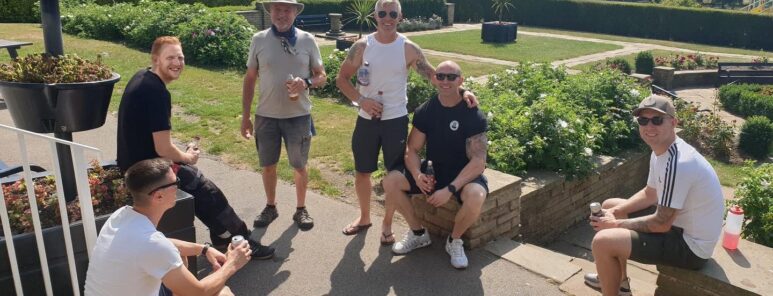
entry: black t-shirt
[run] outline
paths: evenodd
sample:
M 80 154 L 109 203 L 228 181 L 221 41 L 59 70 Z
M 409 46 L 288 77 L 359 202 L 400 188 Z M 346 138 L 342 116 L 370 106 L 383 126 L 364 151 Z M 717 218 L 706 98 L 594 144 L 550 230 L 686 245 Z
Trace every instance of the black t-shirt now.
M 452 181 L 469 162 L 466 151 L 466 139 L 470 137 L 487 131 L 488 127 L 486 119 L 482 112 L 477 107 L 469 108 L 464 100 L 452 107 L 444 107 L 436 95 L 416 109 L 413 118 L 413 126 L 426 135 L 426 159 L 432 161 L 438 183 L 444 184 Z
M 137 162 L 147 159 L 160 157 L 156 154 L 152 133 L 160 131 L 171 130 L 171 96 L 162 80 L 154 73 L 148 69 L 144 69 L 137 72 L 128 83 L 122 97 L 118 113 L 117 148 L 117 162 L 120 168 L 124 171 Z

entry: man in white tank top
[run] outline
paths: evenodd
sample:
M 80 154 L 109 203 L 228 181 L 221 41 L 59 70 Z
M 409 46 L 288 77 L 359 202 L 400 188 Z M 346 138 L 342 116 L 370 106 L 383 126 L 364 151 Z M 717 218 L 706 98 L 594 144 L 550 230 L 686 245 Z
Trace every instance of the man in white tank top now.
M 352 148 L 355 161 L 355 188 L 361 212 L 359 217 L 343 229 L 343 234 L 352 235 L 371 226 L 370 215 L 371 175 L 377 168 L 379 149 L 383 152 L 384 166 L 388 172 L 403 162 L 408 125 L 407 96 L 408 67 L 413 67 L 416 72 L 429 81 L 436 70 L 429 64 L 420 47 L 397 32 L 397 27 L 402 17 L 401 6 L 399 0 L 378 0 L 375 5 L 376 32 L 357 41 L 349 50 L 346 60 L 342 64 L 336 82 L 337 86 L 345 96 L 360 107 L 359 114 L 352 138 Z M 395 241 L 390 227 L 396 206 L 387 203 L 382 229 L 382 244 L 390 244 Z M 360 81 L 358 90 L 350 81 L 362 66 L 369 72 L 369 81 Z M 469 92 L 465 92 L 465 99 L 470 107 L 477 106 L 477 99 Z

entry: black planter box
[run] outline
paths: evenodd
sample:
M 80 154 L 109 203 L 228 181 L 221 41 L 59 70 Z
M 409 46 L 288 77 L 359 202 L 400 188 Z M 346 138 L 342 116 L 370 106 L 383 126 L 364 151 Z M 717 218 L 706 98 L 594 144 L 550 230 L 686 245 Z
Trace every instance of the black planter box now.
M 52 284 L 52 289 L 55 295 L 73 295 L 62 226 L 57 226 L 42 230 Z M 25 233 L 13 237 L 24 295 L 45 295 L 45 290 L 34 233 Z M 192 242 L 196 241 L 193 223 L 194 217 L 194 200 L 192 196 L 178 189 L 177 201 L 174 207 L 167 211 L 159 222 L 158 229 L 168 237 Z M 85 240 L 81 221 L 70 224 L 76 267 L 81 293 L 84 288 L 88 263 Z M 15 295 L 15 290 L 7 248 L 4 237 L 0 237 L 0 290 L 2 295 Z M 189 269 L 195 276 L 197 270 L 196 257 L 188 258 Z M 100 230 L 110 215 L 104 215 L 96 218 L 97 229 Z
M 511 22 L 485 22 L 482 26 L 481 37 L 483 42 L 498 43 L 505 43 L 514 42 L 517 37 L 517 23 Z
M 354 44 L 355 40 L 343 39 L 336 39 L 336 47 L 338 50 L 343 51 L 349 48 Z
M 113 77 L 107 80 L 94 82 L 53 84 L 33 83 L 23 83 L 0 81 L 0 96 L 4 99 L 16 127 L 37 133 L 74 132 L 89 130 L 100 127 L 104 124 L 112 93 L 114 84 L 120 80 L 120 75 L 113 73 Z

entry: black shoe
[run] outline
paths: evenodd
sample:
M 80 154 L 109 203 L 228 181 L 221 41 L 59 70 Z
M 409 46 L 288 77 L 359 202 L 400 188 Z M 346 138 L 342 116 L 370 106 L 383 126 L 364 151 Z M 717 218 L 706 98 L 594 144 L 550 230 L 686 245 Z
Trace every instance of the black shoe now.
M 221 238 L 215 235 L 210 235 L 212 247 L 219 251 L 223 252 L 228 249 L 227 248 L 228 246 L 231 242 L 231 238 Z
M 301 208 L 303 209 L 298 209 L 293 216 L 293 219 L 296 223 L 299 228 L 303 230 L 307 230 L 311 229 L 314 225 L 313 219 L 310 216 L 306 208 Z
M 272 207 L 266 206 L 262 211 L 256 218 L 254 221 L 254 227 L 266 227 L 278 217 L 278 212 L 276 208 L 277 207 Z
M 271 259 L 274 255 L 275 249 L 269 246 L 265 246 L 257 242 L 251 241 L 253 240 L 248 240 L 250 245 L 251 253 L 251 259 L 260 260 Z

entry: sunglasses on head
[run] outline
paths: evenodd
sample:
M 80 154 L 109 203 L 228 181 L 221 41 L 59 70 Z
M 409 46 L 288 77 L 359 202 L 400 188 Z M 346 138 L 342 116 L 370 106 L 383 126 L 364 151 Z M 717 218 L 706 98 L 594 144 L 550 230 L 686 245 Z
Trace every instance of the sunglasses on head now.
M 295 48 L 290 44 L 288 39 L 284 37 L 280 37 L 280 42 L 282 46 L 284 51 L 288 54 L 295 55 L 297 55 L 297 52 Z
M 391 11 L 387 13 L 386 11 L 378 11 L 377 15 L 378 15 L 379 18 L 384 18 L 388 15 L 387 14 L 393 19 L 397 19 L 398 17 L 398 12 L 396 11 Z
M 178 186 L 180 181 L 179 177 L 178 176 L 174 182 L 159 186 L 149 192 L 148 195 L 151 195 L 156 192 L 163 189 L 173 186 Z
M 637 117 L 636 119 L 639 125 L 642 126 L 647 126 L 651 121 L 653 125 L 658 126 L 662 125 L 664 121 L 664 117 L 662 116 L 656 116 L 651 118 L 643 117 Z
M 440 81 L 446 80 L 450 81 L 454 81 L 460 76 L 459 74 L 449 73 L 436 73 L 435 76 L 436 79 Z

